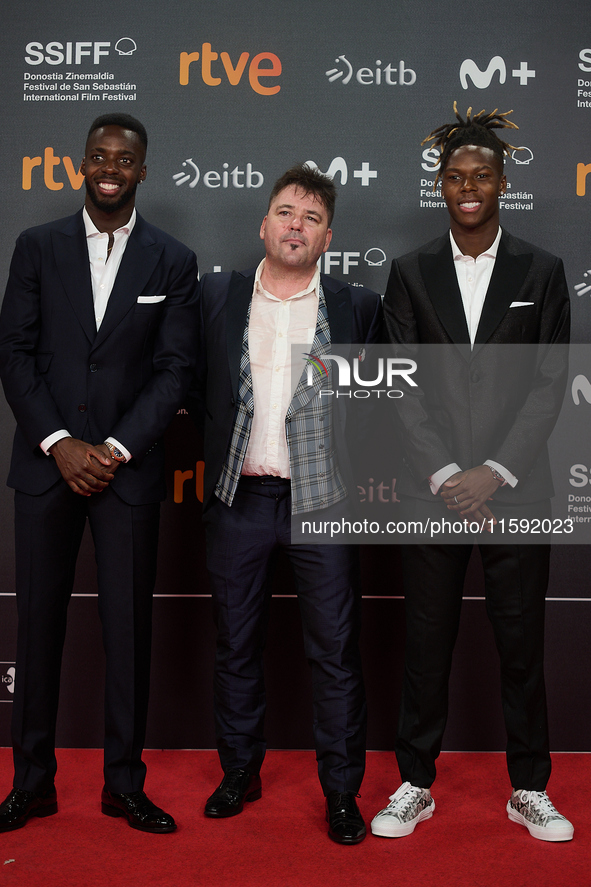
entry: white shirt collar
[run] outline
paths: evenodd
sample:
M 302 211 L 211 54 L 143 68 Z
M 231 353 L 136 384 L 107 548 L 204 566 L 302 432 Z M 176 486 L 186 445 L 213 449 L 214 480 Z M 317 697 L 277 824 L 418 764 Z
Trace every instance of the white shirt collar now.
M 319 294 L 320 271 L 317 265 L 315 272 L 306 288 L 290 297 L 286 301 L 298 298 L 313 292 Z M 254 290 L 276 301 L 277 297 L 265 289 L 261 282 L 261 277 L 265 264 L 265 259 L 263 259 L 257 268 L 255 275 Z
M 496 259 L 498 248 L 502 233 L 500 225 L 499 227 L 497 235 L 491 246 L 480 255 L 490 257 Z M 450 228 L 450 239 L 452 250 L 454 260 L 465 259 L 469 259 L 475 261 L 471 256 L 465 256 L 461 251 L 457 245 Z
M 100 232 L 96 227 L 87 211 L 85 205 L 83 208 L 83 219 L 87 238 L 88 237 L 98 235 L 105 232 Z M 134 206 L 129 222 L 117 229 L 114 233 L 123 232 L 129 236 L 133 230 L 136 220 L 136 211 Z

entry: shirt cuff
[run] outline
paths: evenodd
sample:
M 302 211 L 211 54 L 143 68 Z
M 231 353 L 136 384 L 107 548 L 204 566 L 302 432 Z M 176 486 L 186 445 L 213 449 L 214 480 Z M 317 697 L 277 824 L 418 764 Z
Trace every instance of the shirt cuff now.
M 50 447 L 59 440 L 60 440 L 66 437 L 71 437 L 71 434 L 67 430 L 63 429 L 58 431 L 57 431 L 45 438 L 39 445 L 43 452 L 47 455 L 51 455 L 49 452 Z
M 498 473 L 502 475 L 505 480 L 505 483 L 509 485 L 513 488 L 517 485 L 518 479 L 507 469 L 503 465 L 492 460 L 486 460 L 483 464 L 487 465 L 495 469 Z
M 108 437 L 105 441 L 110 443 L 118 449 L 125 457 L 125 461 L 128 462 L 132 459 L 132 455 L 122 444 L 112 437 Z
M 430 487 L 433 495 L 437 495 L 441 486 L 447 480 L 453 475 L 463 470 L 455 463 L 451 463 L 437 471 L 429 478 Z

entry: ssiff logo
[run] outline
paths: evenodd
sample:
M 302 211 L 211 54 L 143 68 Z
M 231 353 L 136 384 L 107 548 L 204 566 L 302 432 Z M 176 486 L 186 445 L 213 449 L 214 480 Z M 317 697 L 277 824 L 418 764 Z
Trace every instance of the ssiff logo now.
M 110 55 L 111 41 L 90 41 L 68 42 L 51 41 L 45 45 L 34 41 L 26 44 L 24 62 L 32 67 L 45 63 L 52 66 L 57 66 L 62 64 L 71 65 L 80 65 L 91 60 L 94 65 L 99 65 L 102 58 Z M 131 37 L 122 37 L 115 42 L 114 50 L 121 56 L 130 56 L 137 51 L 137 45 Z
M 479 89 L 487 89 L 491 84 L 496 73 L 498 76 L 499 83 L 504 85 L 507 75 L 507 66 L 502 56 L 494 56 L 489 62 L 486 68 L 482 70 L 473 59 L 466 59 L 461 63 L 459 74 L 461 85 L 466 91 L 469 87 L 468 78 L 475 87 Z M 527 86 L 530 78 L 535 78 L 536 74 L 535 70 L 529 68 L 527 62 L 521 60 L 519 68 L 512 70 L 512 77 L 519 79 L 520 85 Z
M 423 150 L 422 155 L 423 162 L 421 164 L 422 168 L 428 172 L 435 172 L 439 169 L 441 152 L 438 148 L 430 147 Z M 509 155 L 516 165 L 521 166 L 530 164 L 534 158 L 533 150 L 526 146 L 514 147 Z

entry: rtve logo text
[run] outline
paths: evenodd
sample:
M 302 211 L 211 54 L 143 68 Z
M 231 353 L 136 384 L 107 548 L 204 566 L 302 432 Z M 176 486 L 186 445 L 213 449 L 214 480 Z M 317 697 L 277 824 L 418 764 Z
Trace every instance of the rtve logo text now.
M 74 163 L 69 156 L 57 157 L 52 147 L 46 147 L 42 156 L 31 157 L 27 156 L 23 157 L 22 166 L 22 190 L 31 190 L 33 181 L 34 170 L 38 168 L 38 172 L 35 176 L 36 181 L 42 176 L 45 187 L 52 191 L 58 191 L 63 189 L 65 183 L 54 178 L 54 170 L 62 164 L 66 178 L 73 190 L 80 190 L 85 177 L 79 171 L 79 165 Z
M 267 85 L 270 78 L 278 78 L 282 72 L 282 62 L 276 54 L 269 52 L 260 52 L 250 59 L 250 54 L 244 50 L 234 61 L 226 51 L 217 52 L 212 49 L 212 44 L 204 41 L 200 51 L 180 52 L 179 69 L 179 84 L 186 87 L 192 81 L 199 79 L 207 86 L 215 87 L 223 83 L 238 87 L 248 66 L 247 78 L 251 88 L 261 96 L 271 96 L 277 94 L 282 87 L 278 84 Z
M 586 196 L 587 188 L 587 178 L 591 172 L 591 164 L 577 163 L 576 182 L 576 195 L 582 197 Z
M 470 87 L 469 80 L 477 89 L 485 89 L 489 87 L 497 74 L 499 84 L 505 84 L 507 76 L 507 66 L 504 59 L 500 56 L 494 56 L 485 68 L 481 69 L 473 59 L 465 59 L 460 65 L 459 76 L 462 87 L 466 90 Z M 520 61 L 519 67 L 511 70 L 511 76 L 519 80 L 520 86 L 527 86 L 530 79 L 535 78 L 536 74 L 535 70 L 529 68 L 527 61 Z

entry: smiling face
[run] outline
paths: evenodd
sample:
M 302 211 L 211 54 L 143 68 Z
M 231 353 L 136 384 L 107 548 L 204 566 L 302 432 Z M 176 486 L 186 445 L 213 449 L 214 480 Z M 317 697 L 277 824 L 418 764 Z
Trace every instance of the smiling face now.
M 146 173 L 144 148 L 137 133 L 114 125 L 109 125 L 96 130 L 89 136 L 80 170 L 84 174 L 87 194 L 86 201 L 87 209 L 96 225 L 95 215 L 105 214 L 109 216 L 125 209 L 127 217 L 121 224 L 127 221 L 133 209 L 137 184 L 145 179 Z
M 465 145 L 453 151 L 446 164 L 442 177 L 442 191 L 451 219 L 451 228 L 455 238 L 456 232 L 478 231 L 483 233 L 488 229 L 496 235 L 499 224 L 499 197 L 505 193 L 506 185 L 506 178 L 503 172 L 503 166 L 497 155 L 489 148 L 472 145 Z
M 328 249 L 333 234 L 328 225 L 328 216 L 324 205 L 311 194 L 306 194 L 294 186 L 290 186 L 280 191 L 273 201 L 261 225 L 260 236 L 265 244 L 267 264 L 286 270 L 290 268 L 297 269 L 300 273 L 308 269 L 312 275 L 319 256 Z

